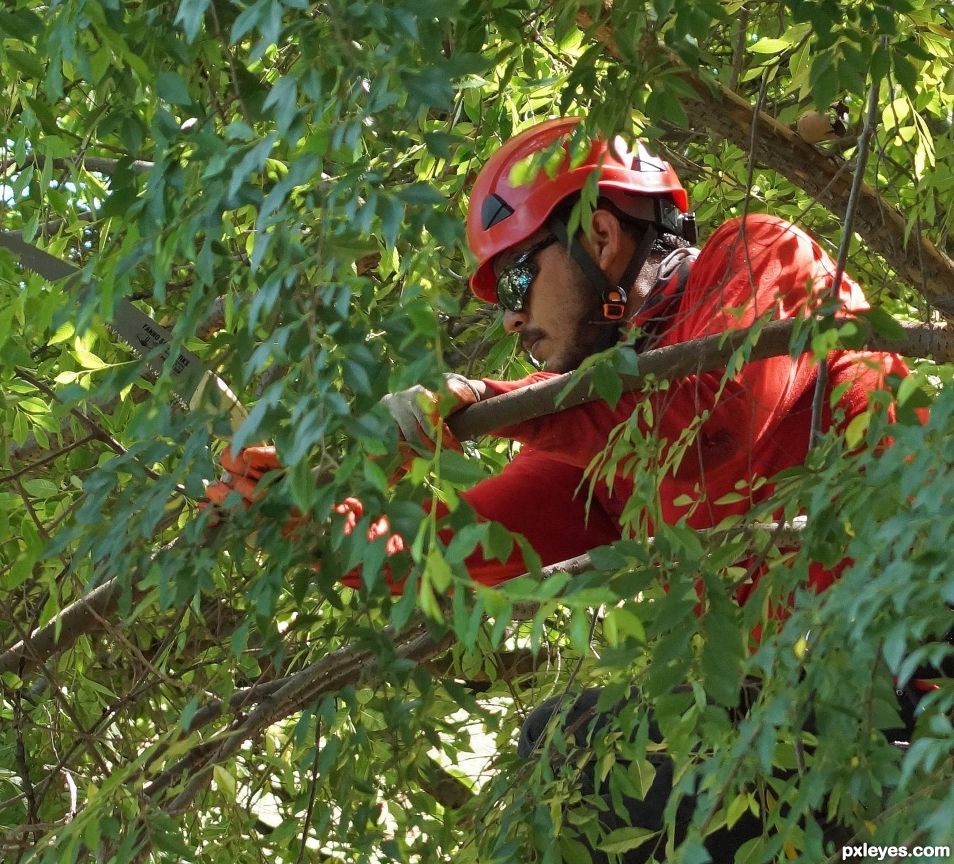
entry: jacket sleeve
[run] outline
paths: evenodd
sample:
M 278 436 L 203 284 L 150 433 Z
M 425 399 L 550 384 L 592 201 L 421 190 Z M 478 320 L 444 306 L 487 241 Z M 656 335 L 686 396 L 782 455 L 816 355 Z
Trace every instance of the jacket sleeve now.
M 550 458 L 545 454 L 525 448 L 498 474 L 479 483 L 460 496 L 474 510 L 478 520 L 498 522 L 514 534 L 522 535 L 540 557 L 544 566 L 568 559 L 619 539 L 619 526 L 606 512 L 595 496 L 588 502 L 588 482 L 584 480 L 582 471 L 574 466 Z M 479 548 L 466 559 L 467 572 L 478 582 L 491 586 L 526 572 L 527 568 L 517 545 L 506 562 L 485 559 Z

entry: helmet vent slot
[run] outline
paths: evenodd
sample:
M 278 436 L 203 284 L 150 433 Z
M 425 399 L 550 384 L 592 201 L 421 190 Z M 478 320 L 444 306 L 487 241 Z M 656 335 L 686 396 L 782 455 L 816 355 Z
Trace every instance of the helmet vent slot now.
M 515 210 L 502 198 L 496 194 L 491 194 L 484 200 L 481 211 L 481 220 L 483 229 L 486 230 L 508 218 Z

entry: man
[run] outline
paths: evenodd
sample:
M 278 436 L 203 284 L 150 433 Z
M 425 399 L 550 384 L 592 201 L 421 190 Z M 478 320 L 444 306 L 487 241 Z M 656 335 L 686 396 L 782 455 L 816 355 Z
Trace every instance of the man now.
M 635 351 L 680 343 L 750 325 L 757 320 L 803 317 L 831 296 L 835 264 L 802 230 L 771 216 L 755 215 L 720 226 L 700 252 L 688 246 L 696 234 L 685 191 L 671 166 L 622 140 L 580 140 L 578 120 L 572 118 L 547 121 L 517 135 L 492 156 L 476 180 L 467 217 L 467 240 L 478 262 L 470 284 L 477 297 L 502 306 L 504 328 L 516 337 L 542 370 L 518 381 L 471 380 L 449 375 L 447 385 L 460 407 L 576 368 L 587 358 L 627 338 Z M 461 495 L 480 519 L 494 520 L 526 538 L 547 565 L 629 535 L 647 533 L 658 520 L 704 529 L 717 525 L 727 516 L 744 513 L 772 493 L 768 478 L 803 461 L 808 450 L 818 365 L 807 356 L 784 356 L 751 363 L 727 381 L 721 371 L 690 376 L 652 394 L 626 393 L 614 407 L 597 401 L 496 431 L 524 445 L 503 471 Z M 822 429 L 867 411 L 869 393 L 884 386 L 886 376 L 907 374 L 895 355 L 836 352 L 829 359 Z M 618 440 L 658 439 L 658 495 L 641 508 L 628 507 L 637 474 L 624 458 L 608 476 L 596 477 L 592 500 L 588 500 L 588 469 L 606 448 L 612 432 Z M 279 464 L 270 448 L 255 448 L 223 461 L 235 479 L 209 489 L 211 500 L 221 503 L 232 489 L 251 499 L 255 481 Z M 428 432 L 420 388 L 390 397 L 388 403 L 406 439 Z M 506 562 L 486 559 L 478 549 L 466 561 L 472 578 L 494 585 L 526 571 L 518 548 Z M 527 757 L 537 748 L 555 704 L 530 717 L 522 733 L 521 752 Z M 866 302 L 858 285 L 846 276 L 838 287 L 836 300 L 844 313 L 865 310 Z M 520 167 L 537 154 L 549 155 L 556 171 L 540 171 L 523 183 L 514 180 Z M 595 195 L 596 203 L 587 231 L 570 229 L 580 196 Z M 669 787 L 662 781 L 648 822 L 634 811 L 632 823 L 656 826 Z M 819 567 L 811 570 L 810 583 L 822 590 L 834 577 Z M 579 719 L 596 701 L 590 692 L 569 713 Z M 736 592 L 743 603 L 753 588 L 747 583 Z M 835 412 L 829 397 L 840 392 Z M 730 836 L 727 849 L 742 841 Z

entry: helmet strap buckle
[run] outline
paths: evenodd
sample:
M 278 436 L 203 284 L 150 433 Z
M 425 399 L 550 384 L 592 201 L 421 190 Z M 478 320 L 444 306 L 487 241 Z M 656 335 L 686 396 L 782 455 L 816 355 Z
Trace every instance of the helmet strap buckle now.
M 627 299 L 627 292 L 621 287 L 607 289 L 603 292 L 601 297 L 603 318 L 608 321 L 616 321 L 620 320 L 624 317 Z

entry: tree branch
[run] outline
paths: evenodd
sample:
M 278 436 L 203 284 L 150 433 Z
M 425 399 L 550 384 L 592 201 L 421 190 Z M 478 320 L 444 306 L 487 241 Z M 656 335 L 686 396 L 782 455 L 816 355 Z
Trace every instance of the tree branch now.
M 453 659 L 450 655 L 444 655 L 428 663 L 428 668 L 437 678 L 452 678 L 459 681 L 469 688 L 479 692 L 486 691 L 496 681 L 509 683 L 522 679 L 528 679 L 534 676 L 543 661 L 540 653 L 523 648 L 496 651 L 489 655 L 495 670 L 492 675 L 482 669 L 462 674 L 455 670 Z
M 114 611 L 120 597 L 121 587 L 116 578 L 107 581 L 95 588 L 86 595 L 68 605 L 48 623 L 14 645 L 0 656 L 0 673 L 13 672 L 23 675 L 57 654 L 72 647 L 79 638 L 88 633 L 100 629 L 102 621 Z M 131 587 L 134 605 L 145 596 L 145 592 Z
M 162 805 L 164 811 L 172 816 L 183 812 L 208 783 L 213 766 L 232 757 L 246 741 L 256 736 L 270 725 L 303 709 L 323 695 L 340 691 L 344 687 L 355 684 L 378 669 L 378 658 L 373 651 L 349 646 L 331 653 L 292 676 L 278 691 L 268 696 L 244 719 L 236 722 L 214 747 L 204 751 L 198 765 L 187 765 L 189 770 L 196 769 L 182 790 L 170 801 Z M 399 636 L 385 630 L 385 636 L 391 640 L 394 653 L 398 658 L 423 663 L 445 650 L 453 640 L 453 633 L 448 633 L 437 639 L 431 638 L 428 622 L 419 615 Z M 190 759 L 188 755 L 155 781 L 146 791 L 150 795 L 170 785 L 163 776 L 170 773 L 176 778 L 183 773 L 182 764 Z
M 61 170 L 80 167 L 87 171 L 111 176 L 118 170 L 121 160 L 117 159 L 87 156 L 82 155 L 72 159 L 55 158 L 51 161 L 54 169 Z M 10 168 L 21 168 L 33 165 L 42 168 L 47 161 L 46 157 L 40 154 L 30 154 L 24 162 L 13 159 L 0 160 L 0 174 L 4 173 Z M 128 170 L 134 173 L 147 173 L 153 169 L 155 163 L 139 160 L 132 160 L 127 163 Z
M 774 170 L 807 192 L 837 215 L 845 212 L 852 182 L 852 173 L 844 170 L 844 163 L 802 140 L 796 132 L 765 113 L 756 114 L 748 101 L 719 83 L 687 68 L 678 57 L 654 42 L 645 42 L 643 55 L 654 54 L 699 96 L 689 112 L 693 122 L 727 139 L 745 151 L 748 146 L 755 114 L 759 130 L 755 154 L 760 163 Z M 857 229 L 871 248 L 932 305 L 947 316 L 954 318 L 954 262 L 921 233 L 918 243 L 905 243 L 905 216 L 868 184 L 862 183 L 856 213 Z M 578 25 L 592 35 L 615 60 L 625 62 L 615 42 L 613 30 L 609 23 L 595 21 L 589 11 L 581 10 L 577 16 Z
M 52 462 L 75 449 L 95 440 L 101 440 L 99 434 L 91 433 L 82 438 L 72 441 L 57 449 L 47 453 L 41 458 L 9 474 L 0 477 L 0 485 L 10 482 L 25 474 L 38 469 Z
M 378 655 L 371 650 L 349 646 L 332 652 L 299 672 L 287 677 L 277 689 L 271 689 L 245 718 L 236 720 L 228 731 L 195 747 L 174 765 L 160 774 L 146 789 L 146 794 L 155 800 L 168 788 L 188 777 L 184 787 L 172 800 L 160 805 L 167 814 L 176 815 L 184 811 L 208 783 L 213 766 L 233 757 L 246 742 L 271 725 L 303 709 L 320 697 L 357 684 L 378 672 Z M 421 664 L 426 663 L 444 652 L 454 641 L 453 631 L 435 639 L 431 636 L 428 621 L 419 613 L 398 636 L 388 629 L 383 635 L 390 641 L 395 657 Z M 766 530 L 773 531 L 772 541 L 780 545 L 789 545 L 796 541 L 805 522 L 797 521 L 793 523 L 743 525 L 733 529 L 699 533 L 713 537 L 747 535 Z M 581 573 L 593 568 L 589 554 L 548 566 L 541 572 L 544 577 L 557 572 Z M 444 787 L 442 795 L 452 791 L 453 806 L 462 806 L 469 796 L 461 789 Z M 247 702 L 253 687 L 232 697 L 238 703 Z M 651 546 L 654 539 L 648 538 L 647 543 Z
M 757 337 L 748 356 L 749 362 L 788 353 L 791 337 L 796 327 L 805 326 L 805 320 L 772 321 L 759 330 L 759 325 L 729 331 L 689 342 L 663 347 L 638 355 L 638 373 L 620 375 L 624 392 L 642 388 L 648 378 L 671 379 L 723 368 L 735 351 Z M 594 375 L 587 371 L 582 373 L 567 373 L 475 404 L 452 415 L 446 422 L 458 440 L 470 440 L 511 425 L 600 399 L 593 386 Z M 899 341 L 869 334 L 864 343 L 867 350 L 895 352 L 909 356 L 932 356 L 942 362 L 954 360 L 954 333 L 941 326 L 919 325 L 904 325 L 904 336 Z

